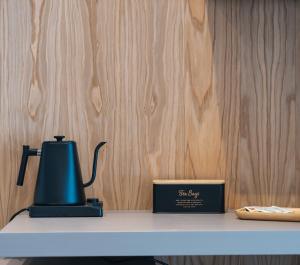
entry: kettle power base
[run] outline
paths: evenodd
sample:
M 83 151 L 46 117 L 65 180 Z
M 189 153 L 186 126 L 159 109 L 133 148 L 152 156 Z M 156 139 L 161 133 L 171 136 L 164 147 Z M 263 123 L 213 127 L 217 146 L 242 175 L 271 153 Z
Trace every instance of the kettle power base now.
M 32 205 L 29 209 L 29 216 L 33 218 L 50 217 L 102 217 L 103 215 L 103 211 L 102 204 L 98 206 L 94 206 L 90 204 L 85 204 L 87 205 L 73 206 L 42 206 Z

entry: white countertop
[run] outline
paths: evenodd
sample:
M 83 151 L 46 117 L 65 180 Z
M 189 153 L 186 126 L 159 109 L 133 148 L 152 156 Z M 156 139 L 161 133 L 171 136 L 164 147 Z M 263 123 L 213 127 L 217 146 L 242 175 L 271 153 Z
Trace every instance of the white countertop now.
M 218 214 L 153 214 L 147 211 L 111 211 L 105 213 L 104 218 L 31 218 L 25 213 L 18 216 L 0 231 L 0 257 L 84 256 L 148 256 L 185 255 L 237 255 L 300 254 L 300 223 L 288 222 L 246 221 L 238 220 L 234 213 Z

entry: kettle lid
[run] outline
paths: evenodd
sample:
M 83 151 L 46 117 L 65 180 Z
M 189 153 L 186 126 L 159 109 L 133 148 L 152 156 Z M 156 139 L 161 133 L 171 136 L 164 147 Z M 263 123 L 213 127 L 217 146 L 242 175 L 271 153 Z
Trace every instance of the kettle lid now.
M 66 137 L 62 135 L 57 135 L 53 137 L 57 140 L 48 141 L 44 141 L 44 143 L 55 144 L 63 144 L 70 143 L 74 143 L 74 141 L 64 141 L 62 140 Z
M 60 135 L 58 136 L 54 136 L 54 137 L 57 141 L 58 142 L 62 142 L 65 137 L 65 136 Z

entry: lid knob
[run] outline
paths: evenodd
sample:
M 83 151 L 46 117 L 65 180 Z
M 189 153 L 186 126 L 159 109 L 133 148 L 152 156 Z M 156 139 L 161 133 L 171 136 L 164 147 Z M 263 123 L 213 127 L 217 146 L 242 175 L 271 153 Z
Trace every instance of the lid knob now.
M 65 137 L 66 136 L 54 136 L 54 138 L 58 141 L 56 142 L 61 142 Z

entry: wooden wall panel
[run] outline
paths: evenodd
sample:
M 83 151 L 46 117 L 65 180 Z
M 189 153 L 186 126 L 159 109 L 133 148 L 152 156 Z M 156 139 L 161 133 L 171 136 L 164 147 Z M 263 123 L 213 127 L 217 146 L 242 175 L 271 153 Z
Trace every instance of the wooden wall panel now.
M 23 206 L 23 203 L 28 203 L 31 198 L 32 188 L 28 188 L 34 184 L 28 177 L 26 186 L 22 192 L 24 198 L 28 197 L 27 201 L 22 202 L 16 195 L 17 191 L 15 184 L 18 165 L 18 160 L 20 160 L 20 148 L 24 141 L 29 141 L 34 137 L 33 130 L 38 124 L 33 122 L 27 110 L 27 103 L 31 82 L 33 61 L 31 55 L 31 39 L 32 27 L 30 2 L 26 1 L 19 2 L 15 1 L 0 1 L 0 85 L 0 143 L 1 147 L 0 158 L 1 170 L 2 170 L 0 190 L 0 205 L 1 227 L 7 220 L 8 216 L 18 208 Z M 31 170 L 27 171 L 30 175 Z
M 151 209 L 152 178 L 226 178 L 226 205 L 232 209 L 247 204 L 278 204 L 284 206 L 300 206 L 299 159 L 299 121 L 300 21 L 300 5 L 298 0 L 250 0 L 124 0 L 32 1 L 0 0 L 0 165 L 2 172 L 0 179 L 0 226 L 4 226 L 12 212 L 31 203 L 38 162 L 36 158 L 30 159 L 24 187 L 19 189 L 15 185 L 23 143 L 39 148 L 42 141 L 60 133 L 77 141 L 84 179 L 91 174 L 93 148 L 99 140 L 107 139 L 108 144 L 101 155 L 96 182 L 87 194 L 102 197 L 106 209 Z M 298 264 L 296 257 L 182 257 L 168 259 L 175 264 Z
M 102 109 L 97 114 L 97 106 L 92 105 L 89 117 L 96 116 L 90 123 L 95 129 L 105 127 L 104 137 L 110 142 L 107 148 L 107 169 L 101 178 L 106 205 L 110 208 L 123 209 L 142 209 L 151 207 L 151 181 L 153 177 L 164 177 L 179 176 L 184 174 L 183 162 L 184 158 L 184 75 L 183 23 L 184 7 L 184 1 L 134 1 L 130 2 L 118 1 L 103 1 L 98 3 L 97 10 L 96 42 L 99 44 L 97 60 L 97 78 L 100 91 Z
M 239 23 L 238 19 L 239 1 L 230 2 L 222 1 L 207 1 L 203 11 L 206 15 L 202 15 L 203 21 L 197 25 L 192 11 L 187 16 L 186 30 L 189 34 L 187 41 L 187 52 L 189 56 L 187 59 L 189 71 L 187 77 L 187 83 L 191 85 L 185 89 L 191 95 L 186 101 L 186 140 L 188 156 L 185 158 L 186 176 L 192 176 L 196 178 L 217 178 L 226 179 L 226 204 L 232 208 L 239 206 L 239 197 L 235 197 L 239 192 L 238 163 L 239 122 L 240 112 L 240 87 L 239 36 Z M 189 0 L 189 10 L 200 10 L 193 2 Z M 206 43 L 205 49 L 199 43 Z M 191 63 L 196 61 L 196 57 L 199 64 Z
M 296 205 L 295 164 L 295 54 L 295 20 L 296 14 L 295 2 L 273 1 L 250 1 L 242 7 L 241 15 L 242 19 L 241 46 L 241 90 L 240 149 L 240 171 L 242 203 L 258 203 L 267 205 L 271 204 Z
M 299 116 L 300 110 L 300 74 L 299 76 L 300 70 L 300 18 L 300 1 L 297 1 L 296 4 L 296 48 L 295 52 L 296 56 L 295 55 L 296 65 L 296 77 L 295 81 L 296 91 L 296 178 L 297 194 L 298 196 L 297 201 L 299 201 L 300 199 L 300 177 L 299 179 L 300 173 L 300 114 Z

